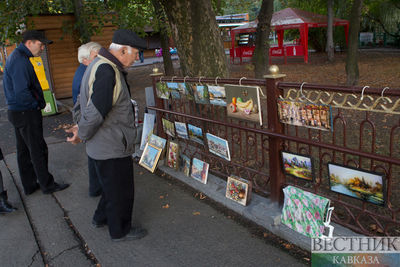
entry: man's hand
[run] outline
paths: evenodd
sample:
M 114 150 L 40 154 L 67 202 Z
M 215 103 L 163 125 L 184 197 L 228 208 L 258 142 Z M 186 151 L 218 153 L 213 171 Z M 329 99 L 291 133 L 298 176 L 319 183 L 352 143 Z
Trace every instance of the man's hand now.
M 81 142 L 81 140 L 78 135 L 78 129 L 79 129 L 77 124 L 76 124 L 70 128 L 65 130 L 66 133 L 71 133 L 74 135 L 71 137 L 67 137 L 67 142 L 69 142 L 73 144 L 77 144 Z

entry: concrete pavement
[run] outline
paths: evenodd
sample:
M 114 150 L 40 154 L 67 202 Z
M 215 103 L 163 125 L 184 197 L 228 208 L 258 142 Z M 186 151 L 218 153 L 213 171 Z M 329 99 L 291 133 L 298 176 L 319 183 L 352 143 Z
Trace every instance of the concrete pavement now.
M 53 266 L 91 266 L 97 264 L 104 266 L 230 266 L 234 265 L 249 266 L 303 266 L 304 261 L 295 257 L 268 241 L 255 235 L 246 227 L 238 223 L 198 198 L 191 190 L 187 190 L 172 180 L 152 174 L 135 164 L 135 203 L 133 219 L 134 224 L 139 224 L 148 229 L 149 234 L 141 240 L 115 243 L 110 240 L 107 228 L 96 229 L 91 226 L 91 219 L 99 198 L 88 198 L 87 159 L 83 144 L 74 146 L 60 140 L 48 138 L 49 148 L 49 167 L 57 181 L 72 183 L 67 190 L 48 195 L 37 192 L 29 196 L 23 195 L 16 163 L 16 155 L 12 153 L 7 155 L 5 160 L 8 165 L 0 164 L 11 202 L 20 209 L 12 214 L 0 216 L 0 266 L 42 266 L 46 264 Z

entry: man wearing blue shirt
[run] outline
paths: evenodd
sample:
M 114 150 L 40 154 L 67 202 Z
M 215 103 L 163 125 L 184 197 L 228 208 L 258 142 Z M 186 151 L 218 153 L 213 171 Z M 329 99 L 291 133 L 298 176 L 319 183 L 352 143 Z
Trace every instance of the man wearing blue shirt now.
M 41 111 L 46 105 L 40 84 L 33 67 L 30 61 L 30 57 L 38 57 L 44 49 L 46 44 L 51 44 L 52 42 L 44 37 L 44 33 L 33 30 L 24 33 L 22 42 L 11 54 L 7 60 L 5 67 L 3 78 L 3 84 L 6 100 L 8 107 L 8 118 L 15 130 L 18 168 L 22 184 L 26 195 L 30 195 L 40 188 L 44 194 L 48 194 L 66 189 L 69 185 L 56 183 L 52 175 L 48 170 L 48 148 L 43 136 L 43 122 Z

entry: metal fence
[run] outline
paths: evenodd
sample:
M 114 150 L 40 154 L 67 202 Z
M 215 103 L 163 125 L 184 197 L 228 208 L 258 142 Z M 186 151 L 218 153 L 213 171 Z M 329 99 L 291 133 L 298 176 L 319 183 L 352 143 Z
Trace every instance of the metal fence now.
M 210 171 L 223 179 L 233 174 L 252 181 L 254 191 L 282 204 L 283 198 L 282 188 L 287 185 L 294 185 L 307 191 L 329 198 L 335 208 L 332 220 L 357 232 L 368 235 L 400 235 L 400 178 L 400 90 L 384 88 L 352 87 L 283 82 L 284 75 L 267 75 L 265 79 L 232 79 L 212 78 L 164 77 L 160 74 L 152 74 L 153 88 L 156 97 L 156 83 L 161 82 L 179 82 L 199 84 L 220 85 L 228 84 L 260 86 L 265 96 L 261 100 L 261 109 L 263 120 L 263 127 L 256 123 L 233 119 L 226 116 L 226 107 L 198 104 L 186 98 L 168 100 L 156 98 L 156 106 L 148 108 L 157 111 L 157 131 L 160 136 L 166 137 L 161 124 L 161 118 L 188 123 L 202 128 L 204 133 L 208 132 L 228 140 L 231 154 L 231 162 L 208 152 L 207 145 L 202 145 L 180 138 L 181 153 L 204 160 L 210 164 Z M 330 191 L 328 168 L 329 162 L 384 174 L 386 203 L 383 207 L 360 200 Z M 277 99 L 301 100 L 319 104 L 326 104 L 332 106 L 333 128 L 331 132 L 284 124 L 279 121 Z M 284 175 L 281 159 L 281 150 L 313 156 L 316 179 L 312 182 L 298 179 Z

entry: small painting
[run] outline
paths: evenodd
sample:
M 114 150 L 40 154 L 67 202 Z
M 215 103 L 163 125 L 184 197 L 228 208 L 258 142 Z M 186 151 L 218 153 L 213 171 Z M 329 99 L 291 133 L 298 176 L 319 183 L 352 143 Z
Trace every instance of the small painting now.
M 177 83 L 177 90 L 179 91 L 181 98 L 186 96 L 187 95 L 187 91 L 185 87 L 186 87 L 185 83 Z
M 183 154 L 182 155 L 182 169 L 183 173 L 187 176 L 190 176 L 190 173 L 191 161 L 189 157 Z
M 207 140 L 209 149 L 210 152 L 218 156 L 223 158 L 228 161 L 230 161 L 230 153 L 229 148 L 228 141 L 212 134 L 208 133 L 206 133 Z
M 160 137 L 154 134 L 152 134 L 149 138 L 149 139 L 148 143 L 159 148 L 164 149 L 166 144 L 166 139 Z
M 175 142 L 171 141 L 168 142 L 167 156 L 167 160 L 166 162 L 167 166 L 176 170 L 180 169 L 179 168 L 179 144 Z
M 189 139 L 188 133 L 187 130 L 186 123 L 179 122 L 175 122 L 175 126 L 176 132 L 178 137 L 185 139 Z
M 203 137 L 202 128 L 200 128 L 190 124 L 188 124 L 189 139 L 200 144 L 204 145 L 204 141 Z
M 150 143 L 147 143 L 144 150 L 140 160 L 139 163 L 139 165 L 143 166 L 143 167 L 152 172 L 154 172 L 154 171 L 156 167 L 160 156 L 162 151 L 162 149 L 149 144 Z
M 298 101 L 291 101 L 278 99 L 277 103 L 280 122 L 296 126 L 301 126 L 315 129 L 324 130 L 333 130 L 332 119 L 332 114 L 330 105 L 320 105 L 310 103 L 306 103 Z
M 237 202 L 242 205 L 245 206 L 247 205 L 250 199 L 252 188 L 252 184 L 251 182 L 239 177 L 235 176 L 231 175 L 233 176 L 228 177 L 227 182 L 226 193 L 226 197 Z
M 183 83 L 185 92 L 185 95 L 188 100 L 195 100 L 194 96 L 194 92 L 193 87 L 190 83 Z M 182 86 L 181 84 L 180 86 Z
M 330 190 L 335 192 L 381 206 L 385 206 L 386 199 L 385 181 L 383 175 L 376 173 L 363 170 L 346 166 L 339 165 L 331 163 L 328 163 Z
M 284 173 L 291 176 L 309 181 L 313 181 L 314 177 L 313 173 L 312 158 L 304 155 L 295 154 L 288 152 L 282 151 L 281 153 L 282 157 L 283 169 Z
M 200 160 L 196 158 L 193 158 L 192 166 L 191 171 L 191 177 L 205 184 L 207 183 L 208 174 L 209 164 Z
M 164 99 L 169 99 L 170 95 L 170 91 L 166 84 L 167 83 L 160 82 L 156 84 L 156 91 L 157 97 Z
M 227 106 L 227 113 L 228 117 L 259 123 L 262 126 L 262 116 L 260 100 L 260 95 L 261 88 L 253 86 L 226 85 L 225 85 L 226 96 Z
M 141 139 L 140 150 L 144 150 L 145 146 L 153 132 L 154 125 L 155 121 L 155 116 L 154 114 L 146 113 L 145 112 L 144 117 L 143 127 Z
M 194 87 L 193 85 L 193 90 L 195 101 L 196 103 L 201 104 L 209 104 L 209 96 L 208 89 L 206 85 L 195 85 Z
M 173 123 L 166 119 L 162 118 L 163 129 L 165 134 L 172 136 L 170 137 L 175 137 L 175 130 L 174 123 Z
M 172 82 L 166 82 L 167 86 L 170 91 L 171 97 L 174 99 L 179 99 L 181 98 L 178 86 L 178 83 Z
M 210 104 L 222 106 L 227 106 L 226 99 L 225 87 L 221 86 L 214 86 L 208 85 L 208 90 L 209 94 Z

